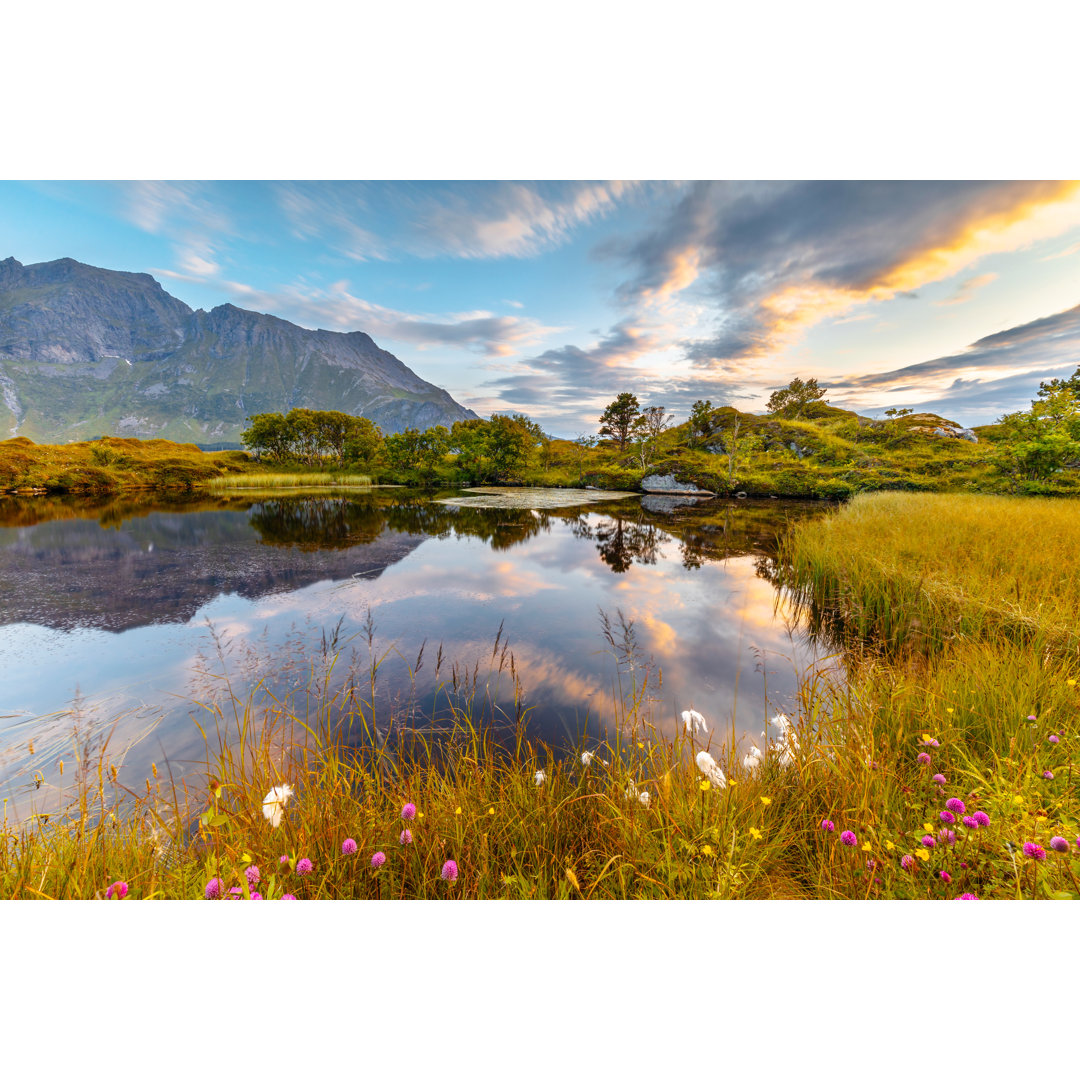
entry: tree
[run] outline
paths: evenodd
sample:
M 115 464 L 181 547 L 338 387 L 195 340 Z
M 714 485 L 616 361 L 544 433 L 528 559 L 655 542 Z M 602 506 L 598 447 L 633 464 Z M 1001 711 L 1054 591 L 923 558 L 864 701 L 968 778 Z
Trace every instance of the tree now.
M 825 400 L 826 388 L 819 388 L 816 378 L 812 378 L 804 382 L 801 378 L 796 377 L 785 387 L 776 391 L 770 396 L 766 410 L 771 414 L 781 414 L 788 418 L 799 418 L 810 405 L 820 402 L 827 404 Z
M 349 463 L 370 462 L 376 455 L 383 444 L 384 438 L 382 431 L 374 422 L 365 417 L 354 417 L 355 423 L 344 444 L 344 462 Z
M 286 461 L 291 455 L 291 438 L 289 426 L 281 413 L 263 413 L 247 417 L 248 428 L 240 435 L 243 445 L 260 460 L 264 455 L 275 461 Z
M 1012 489 L 1016 489 L 1019 481 L 1045 481 L 1062 469 L 1080 462 L 1080 397 L 1073 392 L 1069 380 L 1055 380 L 1050 384 L 1043 384 L 1030 410 L 1011 413 L 1001 417 L 1002 436 L 997 443 L 993 460 L 996 471 L 1010 478 Z
M 605 410 L 600 419 L 600 435 L 616 440 L 620 451 L 624 450 L 634 422 L 639 414 L 639 402 L 635 395 L 628 393 L 621 393 Z
M 674 420 L 673 414 L 665 413 L 665 406 L 651 406 L 645 408 L 633 422 L 630 433 L 635 443 L 635 452 L 638 457 L 641 469 L 646 469 L 655 454 L 658 437 Z
M 690 423 L 691 436 L 704 440 L 712 434 L 714 427 L 713 408 L 710 400 L 703 400 L 698 399 L 692 407 L 689 419 Z
M 913 408 L 891 408 L 886 410 L 885 411 L 885 415 L 891 418 L 899 418 L 913 413 Z
M 495 478 L 505 478 L 517 474 L 525 463 L 529 452 L 541 434 L 540 427 L 521 414 L 506 415 L 492 414 L 486 431 L 487 455 Z

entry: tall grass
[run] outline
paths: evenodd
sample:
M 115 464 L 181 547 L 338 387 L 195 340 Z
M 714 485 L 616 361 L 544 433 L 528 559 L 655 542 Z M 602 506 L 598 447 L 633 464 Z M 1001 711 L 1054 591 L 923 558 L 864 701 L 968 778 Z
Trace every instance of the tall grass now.
M 1067 653 L 1080 643 L 1080 501 L 997 496 L 895 493 L 862 494 L 825 519 L 796 527 L 780 556 L 787 569 L 787 583 L 818 620 L 838 631 L 896 646 L 934 650 L 950 640 L 1004 637 L 1033 646 Z
M 233 474 L 212 478 L 207 484 L 209 491 L 227 491 L 293 488 L 323 488 L 332 487 L 367 488 L 373 486 L 370 475 L 318 472 L 306 473 L 288 473 L 252 472 L 242 474 Z

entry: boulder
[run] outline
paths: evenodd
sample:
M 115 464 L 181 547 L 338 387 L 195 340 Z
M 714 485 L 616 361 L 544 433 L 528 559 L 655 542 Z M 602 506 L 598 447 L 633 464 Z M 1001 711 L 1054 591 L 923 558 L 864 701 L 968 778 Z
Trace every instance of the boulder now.
M 680 495 L 667 495 L 647 494 L 642 497 L 641 506 L 649 512 L 665 514 L 672 514 L 679 510 L 705 503 L 711 495 L 707 497 Z
M 640 485 L 645 492 L 650 493 L 681 495 L 709 496 L 714 493 L 696 487 L 692 484 L 683 483 L 679 481 L 671 474 L 658 474 L 644 477 Z

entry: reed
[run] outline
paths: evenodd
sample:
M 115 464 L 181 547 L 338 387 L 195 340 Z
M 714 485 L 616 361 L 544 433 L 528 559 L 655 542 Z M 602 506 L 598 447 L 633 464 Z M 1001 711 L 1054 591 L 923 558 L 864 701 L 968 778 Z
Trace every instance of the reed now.
M 226 475 L 209 479 L 207 486 L 210 491 L 232 492 L 244 490 L 258 490 L 296 488 L 368 488 L 372 486 L 371 476 L 356 474 L 316 472 L 277 473 L 252 471 L 247 473 Z

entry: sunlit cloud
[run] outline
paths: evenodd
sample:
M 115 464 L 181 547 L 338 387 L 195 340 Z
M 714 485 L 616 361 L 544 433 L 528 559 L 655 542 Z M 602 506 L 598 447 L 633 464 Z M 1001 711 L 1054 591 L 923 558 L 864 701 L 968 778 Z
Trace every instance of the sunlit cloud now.
M 958 284 L 954 292 L 949 296 L 936 302 L 938 306 L 950 306 L 968 302 L 974 298 L 978 290 L 994 281 L 999 277 L 996 273 L 986 273 L 968 278 Z

